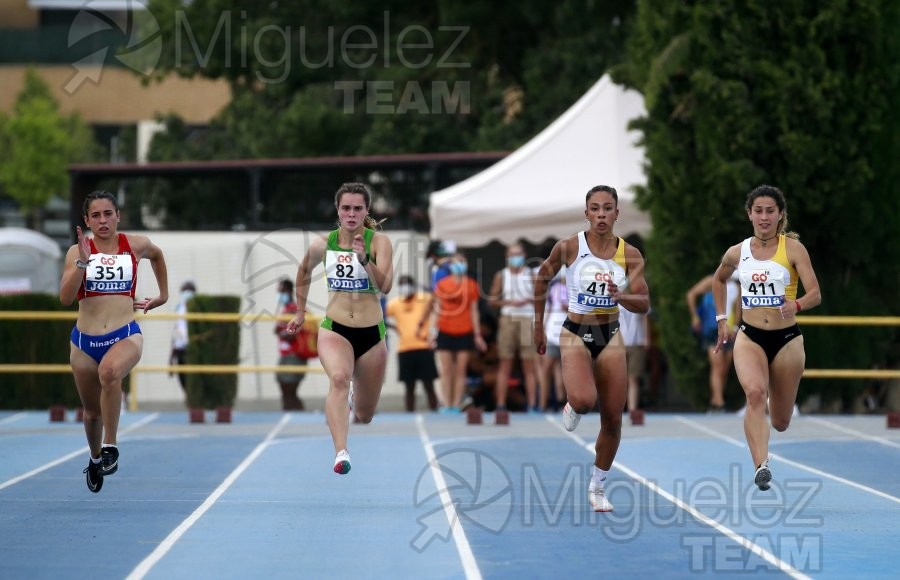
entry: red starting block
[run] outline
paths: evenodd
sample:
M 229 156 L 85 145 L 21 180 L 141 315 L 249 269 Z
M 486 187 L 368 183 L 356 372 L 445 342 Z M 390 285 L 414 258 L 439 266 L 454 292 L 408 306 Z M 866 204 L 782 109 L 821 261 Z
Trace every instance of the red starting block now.
M 644 425 L 645 415 L 644 411 L 639 409 L 635 409 L 630 412 L 630 416 L 631 424 L 635 426 L 640 426 Z
M 232 423 L 232 407 L 221 406 L 216 408 L 216 423 Z
M 471 406 L 466 410 L 467 418 L 467 424 L 472 425 L 479 424 L 483 424 L 483 413 L 482 409 L 472 406 Z
M 502 409 L 495 411 L 495 425 L 509 425 L 510 418 L 508 410 Z
M 900 412 L 896 411 L 892 411 L 887 413 L 887 428 L 900 428 Z
M 189 408 L 189 419 L 190 423 L 205 423 L 205 410 L 202 408 Z
M 50 422 L 64 422 L 66 419 L 66 410 L 65 406 L 59 405 L 54 405 L 49 408 L 49 418 Z

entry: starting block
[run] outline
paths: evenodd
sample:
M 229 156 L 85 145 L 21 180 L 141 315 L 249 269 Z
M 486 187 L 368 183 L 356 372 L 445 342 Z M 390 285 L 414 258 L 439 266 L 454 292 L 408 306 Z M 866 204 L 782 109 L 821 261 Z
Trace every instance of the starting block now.
M 232 407 L 221 406 L 216 408 L 216 423 L 231 423 L 232 419 Z
M 644 410 L 636 409 L 630 412 L 630 416 L 631 424 L 635 426 L 640 426 L 644 425 L 645 414 Z
M 50 422 L 64 422 L 66 419 L 66 410 L 65 406 L 59 405 L 54 405 L 49 408 L 49 418 Z
M 483 414 L 482 409 L 472 406 L 471 406 L 466 410 L 467 418 L 467 424 L 472 425 L 479 424 L 483 424 Z
M 189 408 L 189 423 L 205 423 L 205 410 L 202 408 Z
M 900 412 L 896 411 L 892 411 L 887 413 L 887 428 L 900 428 Z
M 509 411 L 505 409 L 495 410 L 495 425 L 509 425 L 510 418 L 509 415 Z
M 84 411 L 83 407 L 77 407 L 75 411 L 75 420 L 78 422 L 83 422 L 84 418 Z

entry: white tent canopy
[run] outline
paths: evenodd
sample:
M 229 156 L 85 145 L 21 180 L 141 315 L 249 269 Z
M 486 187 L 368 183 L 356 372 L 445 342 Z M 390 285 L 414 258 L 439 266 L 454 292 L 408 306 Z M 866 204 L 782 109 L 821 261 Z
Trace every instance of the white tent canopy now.
M 620 215 L 614 231 L 621 237 L 632 233 L 645 234 L 650 230 L 650 218 L 635 205 L 632 187 L 645 183 L 643 168 L 643 149 L 636 145 L 639 135 L 627 129 L 629 121 L 644 114 L 643 98 L 639 93 L 623 89 L 604 76 L 568 110 L 529 142 L 499 162 L 470 178 L 445 189 L 431 194 L 429 211 L 432 239 L 452 240 L 462 247 L 479 247 L 496 240 L 506 244 L 522 239 L 538 244 L 549 238 L 564 238 L 584 228 L 585 193 L 596 185 L 612 185 L 618 191 Z

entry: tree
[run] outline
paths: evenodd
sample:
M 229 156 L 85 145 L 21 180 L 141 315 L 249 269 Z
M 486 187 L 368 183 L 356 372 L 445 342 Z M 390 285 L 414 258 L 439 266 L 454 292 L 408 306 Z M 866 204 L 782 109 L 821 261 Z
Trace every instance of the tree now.
M 177 0 L 152 0 L 149 7 L 158 22 L 164 50 L 153 74 L 159 79 L 171 74 L 227 79 L 233 89 L 233 103 L 217 118 L 217 128 L 229 136 L 216 139 L 215 158 L 394 153 L 513 149 L 534 135 L 577 100 L 622 54 L 627 25 L 634 11 L 635 0 L 604 2 L 569 0 L 553 3 L 531 0 L 517 4 L 514 11 L 503 5 L 441 2 L 329 3 L 314 0 L 260 5 L 217 0 L 187 4 Z
M 29 216 L 30 226 L 38 230 L 42 209 L 52 196 L 64 194 L 68 188 L 68 178 L 67 167 L 70 163 L 90 159 L 97 148 L 87 126 L 77 115 L 67 116 L 61 115 L 48 87 L 34 70 L 27 70 L 25 78 L 25 84 L 15 103 L 14 114 L 10 117 L 0 116 L 0 185 L 8 195 L 18 202 L 23 212 Z
M 690 339 L 683 295 L 692 282 L 715 269 L 725 248 L 750 234 L 743 205 L 746 193 L 761 182 L 779 186 L 787 195 L 791 229 L 799 232 L 813 259 L 824 299 L 818 314 L 889 314 L 895 306 L 897 284 L 900 279 L 900 244 L 896 243 L 900 212 L 896 197 L 899 116 L 892 104 L 898 93 L 900 52 L 895 31 L 900 23 L 900 8 L 891 0 L 766 2 L 762 0 L 681 3 L 653 0 L 640 3 L 626 64 L 616 69 L 615 78 L 643 92 L 648 115 L 635 125 L 643 131 L 647 157 L 647 186 L 639 192 L 638 200 L 650 213 L 655 228 L 647 244 L 648 272 L 655 307 L 662 321 L 662 341 L 680 389 L 698 404 L 707 399 L 700 356 Z M 862 368 L 890 363 L 889 346 L 898 342 L 896 329 L 805 327 L 808 368 Z M 817 391 L 846 398 L 861 385 L 831 381 L 803 382 L 802 395 Z

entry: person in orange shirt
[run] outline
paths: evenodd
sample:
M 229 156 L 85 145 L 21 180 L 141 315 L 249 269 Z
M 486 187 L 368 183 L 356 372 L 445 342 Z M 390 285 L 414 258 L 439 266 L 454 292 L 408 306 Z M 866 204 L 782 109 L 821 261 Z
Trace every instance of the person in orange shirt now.
M 415 408 L 415 386 L 417 381 L 421 381 L 427 397 L 429 410 L 437 411 L 438 403 L 434 387 L 434 382 L 438 375 L 434 359 L 434 354 L 428 339 L 419 335 L 418 324 L 423 318 L 430 320 L 426 315 L 430 295 L 416 291 L 416 280 L 410 276 L 404 275 L 398 278 L 399 296 L 392 299 L 387 303 L 385 314 L 388 320 L 388 326 L 396 331 L 399 339 L 398 354 L 399 379 L 405 386 L 405 407 L 407 412 L 413 412 Z
M 420 337 L 428 336 L 425 330 L 431 315 L 437 314 L 437 332 L 436 345 L 442 377 L 441 386 L 444 407 L 443 412 L 459 413 L 466 385 L 466 371 L 472 349 L 476 348 L 480 351 L 487 349 L 480 329 L 480 314 L 478 306 L 479 290 L 477 283 L 467 275 L 467 262 L 464 255 L 456 253 L 449 265 L 451 274 L 437 282 L 423 317 L 419 323 L 417 332 Z

